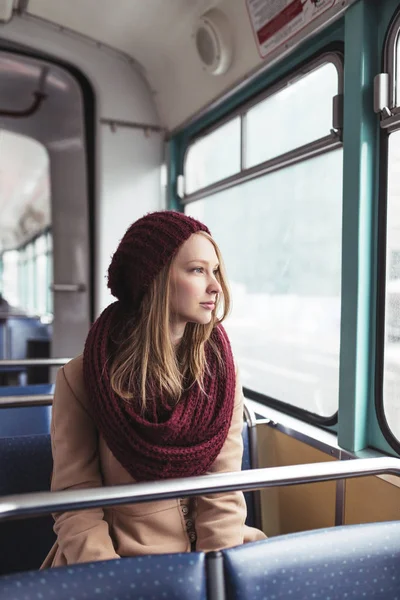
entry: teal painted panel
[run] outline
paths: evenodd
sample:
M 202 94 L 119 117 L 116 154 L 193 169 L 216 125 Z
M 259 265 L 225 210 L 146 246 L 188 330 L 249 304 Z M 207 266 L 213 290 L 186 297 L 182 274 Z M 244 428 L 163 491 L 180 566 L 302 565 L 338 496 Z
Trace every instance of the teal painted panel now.
M 373 110 L 373 80 L 378 68 L 378 52 L 376 38 L 376 4 L 369 2 L 358 2 L 345 13 L 344 137 L 343 211 L 341 352 L 339 403 L 338 440 L 341 447 L 350 451 L 357 451 L 368 446 L 367 423 L 370 401 L 370 394 L 374 384 L 374 335 L 376 287 L 375 282 L 376 242 L 375 227 L 377 207 L 376 191 L 377 181 L 375 167 L 377 160 L 377 143 L 379 124 Z
M 167 196 L 167 208 L 174 210 L 181 210 L 180 198 L 177 195 L 177 181 L 178 177 L 181 172 L 180 166 L 181 162 L 180 153 L 180 145 L 177 139 L 170 140 L 168 149 L 169 155 L 168 175 Z

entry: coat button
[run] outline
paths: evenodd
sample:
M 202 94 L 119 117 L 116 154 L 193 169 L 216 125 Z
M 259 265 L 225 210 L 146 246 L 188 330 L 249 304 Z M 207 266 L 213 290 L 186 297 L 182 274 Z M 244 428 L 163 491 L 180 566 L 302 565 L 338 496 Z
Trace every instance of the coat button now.
M 182 508 L 182 512 L 184 515 L 188 514 L 189 510 L 187 506 L 185 504 Z
M 186 525 L 187 529 L 190 529 L 192 527 L 193 523 L 193 521 L 189 519 L 189 520 L 186 521 Z
M 191 542 L 195 542 L 196 540 L 196 534 L 193 532 L 192 531 L 189 535 L 189 539 Z

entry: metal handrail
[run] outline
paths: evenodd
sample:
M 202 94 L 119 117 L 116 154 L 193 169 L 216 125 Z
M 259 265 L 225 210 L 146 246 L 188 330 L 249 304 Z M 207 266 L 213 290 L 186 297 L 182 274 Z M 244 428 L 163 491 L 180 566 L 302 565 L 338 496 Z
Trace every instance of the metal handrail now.
M 385 457 L 381 458 L 360 459 L 258 469 L 232 473 L 221 473 L 196 477 L 137 483 L 117 486 L 53 492 L 42 492 L 5 496 L 0 500 L 0 522 L 15 518 L 34 517 L 54 512 L 80 510 L 98 507 L 109 507 L 124 504 L 162 500 L 239 490 L 246 491 L 277 486 L 284 486 L 382 474 L 400 475 L 400 459 Z
M 69 362 L 72 358 L 39 358 L 37 359 L 6 359 L 0 360 L 0 367 L 15 367 L 22 366 L 26 367 L 35 366 L 62 366 Z
M 18 408 L 30 406 L 47 406 L 52 405 L 54 396 L 52 392 L 51 394 L 23 395 L 19 396 L 6 396 L 0 397 L 0 410 L 4 408 Z

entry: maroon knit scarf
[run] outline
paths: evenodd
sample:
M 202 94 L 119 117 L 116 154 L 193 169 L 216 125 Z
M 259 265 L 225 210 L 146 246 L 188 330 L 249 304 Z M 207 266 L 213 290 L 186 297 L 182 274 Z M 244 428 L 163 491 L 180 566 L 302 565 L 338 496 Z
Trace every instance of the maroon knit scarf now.
M 90 412 L 98 430 L 115 457 L 136 481 L 153 480 L 200 475 L 207 472 L 218 455 L 226 439 L 232 418 L 235 393 L 235 367 L 228 337 L 221 325 L 213 330 L 213 339 L 217 344 L 226 369 L 219 368 L 217 359 L 209 344 L 206 348 L 206 359 L 210 370 L 204 377 L 204 385 L 207 395 L 203 394 L 196 383 L 184 394 L 173 408 L 165 406 L 162 399 L 163 419 L 157 418 L 157 410 L 152 411 L 152 417 L 141 416 L 138 403 L 125 401 L 115 394 L 110 385 L 109 359 L 109 343 L 111 327 L 120 302 L 116 302 L 105 309 L 90 330 L 85 346 L 83 362 L 85 384 L 89 399 Z

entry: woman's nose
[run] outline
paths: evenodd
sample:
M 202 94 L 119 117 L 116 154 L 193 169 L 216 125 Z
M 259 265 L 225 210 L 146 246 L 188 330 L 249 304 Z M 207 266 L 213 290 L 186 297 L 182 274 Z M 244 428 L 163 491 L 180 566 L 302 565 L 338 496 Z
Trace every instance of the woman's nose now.
M 222 292 L 222 288 L 220 284 L 217 279 L 213 276 L 209 284 L 208 289 L 207 291 L 210 293 L 214 293 L 218 294 Z

